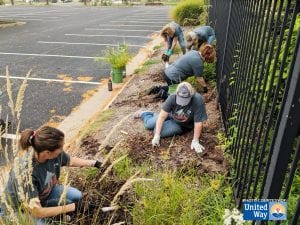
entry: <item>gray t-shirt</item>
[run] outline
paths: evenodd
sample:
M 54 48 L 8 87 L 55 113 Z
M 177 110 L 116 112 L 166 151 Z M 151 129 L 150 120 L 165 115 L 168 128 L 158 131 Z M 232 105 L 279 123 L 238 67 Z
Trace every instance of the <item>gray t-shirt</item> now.
M 21 202 L 20 193 L 24 192 L 27 196 L 28 199 L 37 198 L 38 196 L 43 206 L 43 203 L 48 197 L 53 188 L 58 182 L 60 174 L 60 167 L 68 165 L 70 160 L 70 156 L 63 151 L 57 158 L 49 160 L 43 163 L 38 163 L 35 158 L 31 158 L 32 164 L 31 179 L 28 174 L 30 172 L 29 167 L 31 154 L 27 153 L 20 159 L 19 169 L 19 173 L 22 177 L 22 181 L 20 178 L 16 178 L 15 168 L 11 169 L 9 178 L 5 192 L 9 195 L 15 206 L 17 206 Z M 20 182 L 22 182 L 22 186 L 17 185 Z M 23 189 L 21 192 L 19 188 Z
M 199 52 L 194 50 L 191 50 L 186 54 L 182 56 L 168 67 L 168 68 L 165 69 L 165 73 L 168 78 L 175 83 L 179 83 L 184 80 L 191 76 L 200 77 L 202 76 L 204 68 L 204 64 L 203 61 L 200 56 Z
M 163 105 L 162 108 L 165 112 L 168 112 L 170 117 L 177 122 L 177 123 L 186 128 L 191 129 L 194 127 L 194 123 L 197 122 L 202 122 L 206 120 L 207 120 L 207 116 L 202 96 L 198 93 L 195 93 L 195 94 L 192 98 L 190 103 L 189 104 L 185 106 L 181 106 L 176 104 L 176 94 L 174 94 L 170 95 Z

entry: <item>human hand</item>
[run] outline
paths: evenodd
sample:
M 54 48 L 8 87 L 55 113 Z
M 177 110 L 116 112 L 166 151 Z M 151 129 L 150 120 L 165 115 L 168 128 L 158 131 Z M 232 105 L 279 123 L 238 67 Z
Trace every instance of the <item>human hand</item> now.
M 206 149 L 200 144 L 198 139 L 193 139 L 191 144 L 191 148 L 192 150 L 194 149 L 197 153 L 201 153 Z
M 158 146 L 160 146 L 160 135 L 156 134 L 155 134 L 152 140 L 152 145 L 153 147 Z
M 102 165 L 102 163 L 101 162 L 97 160 L 94 165 L 94 167 L 100 169 Z
M 172 53 L 172 49 L 168 49 L 165 54 L 170 57 L 171 56 L 173 52 Z

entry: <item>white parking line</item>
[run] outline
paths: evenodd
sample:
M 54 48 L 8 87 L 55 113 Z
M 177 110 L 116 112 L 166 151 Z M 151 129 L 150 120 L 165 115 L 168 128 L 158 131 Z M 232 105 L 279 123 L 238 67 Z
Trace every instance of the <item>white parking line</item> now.
M 118 21 L 112 21 L 110 22 L 117 23 L 121 23 L 125 22 L 132 23 L 141 23 L 148 24 L 146 23 L 152 24 L 156 24 L 159 22 L 150 22 L 136 21 L 130 21 L 124 20 L 120 20 Z M 164 23 L 166 22 L 162 22 L 160 23 Z M 144 26 L 146 26 L 145 24 Z
M 67 36 L 72 36 L 87 37 L 114 37 L 127 38 L 125 37 L 130 38 L 144 38 L 151 39 L 151 37 L 147 36 L 134 36 L 118 35 L 104 35 L 100 34 L 102 35 L 98 34 L 99 35 L 95 34 L 97 35 L 83 34 L 63 34 Z
M 140 31 L 143 32 L 141 31 L 148 32 L 154 32 L 158 30 L 135 30 L 119 29 L 113 29 L 109 28 L 111 29 L 107 28 L 108 29 L 104 28 L 99 29 L 97 28 L 85 28 L 85 30 L 95 30 L 102 31 L 100 30 L 107 31 L 115 31 L 113 30 L 118 31 L 123 31 L 136 32 Z
M 108 24 L 110 25 L 98 25 L 101 27 L 141 27 L 139 26 L 145 27 L 145 25 L 141 25 L 127 24 L 122 24 L 118 25 L 112 24 Z M 161 29 L 162 27 L 163 26 L 159 26 L 147 25 L 147 28 L 157 28 Z
M 1 134 L 1 138 L 12 139 L 14 140 L 17 139 L 17 135 L 13 134 L 7 134 L 3 133 L 5 134 Z
M 34 78 L 30 77 L 26 79 L 28 80 L 39 81 L 53 82 L 66 83 L 70 83 L 85 84 L 98 85 L 102 83 L 98 82 L 84 81 L 70 80 L 66 80 L 54 79 L 38 78 Z M 27 78 L 25 77 L 21 77 L 13 76 L 8 77 L 11 79 L 15 79 L 24 80 Z M 0 78 L 8 78 L 5 76 L 1 76 L 0 74 Z
M 66 42 L 50 42 L 42 41 L 38 41 L 38 43 L 43 44 L 58 44 L 75 45 L 83 45 L 100 46 L 120 46 L 117 44 L 104 44 L 94 43 L 90 43 L 82 42 L 84 43 L 78 42 L 80 43 Z M 134 45 L 128 44 L 129 47 L 135 47 L 142 48 L 146 48 L 146 46 L 140 45 Z
M 103 58 L 101 57 L 97 57 L 81 56 L 76 56 L 60 55 L 53 55 L 41 54 L 37 54 L 21 53 L 14 53 L 0 52 L 0 55 L 11 55 L 26 56 L 30 56 L 47 57 L 54 57 L 65 58 L 69 58 L 86 59 L 90 59 Z
M 26 18 L 39 19 L 43 19 L 43 18 L 33 18 L 36 16 L 15 16 L 17 15 L 11 16 L 12 15 L 7 16 L 1 15 L 0 18 L 9 18 L 7 17 L 12 18 L 19 18 L 19 19 L 23 18 L 21 19 Z M 44 17 L 45 20 L 46 19 L 58 19 L 61 17 Z M 37 15 L 37 16 L 41 17 L 41 15 Z
M 125 18 L 130 20 L 128 21 L 139 21 L 137 22 L 142 21 L 146 21 L 144 22 L 149 21 L 154 21 L 161 22 L 159 21 L 163 22 L 167 22 L 170 20 L 166 19 L 165 20 L 161 18 L 162 19 L 156 19 L 148 18 L 150 19 L 145 18 L 143 19 L 135 18 L 129 17 L 131 18 Z

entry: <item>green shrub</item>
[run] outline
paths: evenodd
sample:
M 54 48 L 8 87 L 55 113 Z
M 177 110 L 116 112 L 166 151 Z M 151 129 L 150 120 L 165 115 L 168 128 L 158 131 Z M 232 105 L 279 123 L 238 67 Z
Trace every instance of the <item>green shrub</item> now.
M 5 0 L 0 0 L 0 5 L 4 5 L 5 4 Z
M 102 60 L 107 63 L 111 65 L 112 68 L 117 69 L 121 69 L 125 67 L 127 63 L 131 60 L 132 56 L 129 52 L 128 49 L 128 45 L 124 44 L 120 44 L 117 48 L 113 47 L 107 48 L 104 52 L 104 56 Z M 99 59 L 98 59 L 95 61 L 99 61 Z
M 205 12 L 204 7 L 205 9 L 205 4 L 204 0 L 187 0 L 180 2 L 172 11 L 172 18 L 178 23 L 182 25 L 198 25 L 201 23 L 200 18 L 201 18 L 201 14 Z

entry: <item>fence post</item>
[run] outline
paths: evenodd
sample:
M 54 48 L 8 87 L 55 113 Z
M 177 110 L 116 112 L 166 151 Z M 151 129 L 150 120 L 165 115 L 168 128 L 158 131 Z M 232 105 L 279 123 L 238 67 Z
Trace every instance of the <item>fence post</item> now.
M 220 80 L 223 80 L 223 75 L 224 63 L 227 50 L 228 35 L 230 23 L 231 18 L 232 6 L 232 0 L 230 0 L 229 7 L 228 19 L 227 21 L 226 34 L 224 50 L 221 63 L 220 78 Z M 218 91 L 218 95 L 222 94 L 221 93 L 221 87 L 222 83 L 221 81 L 219 87 Z
M 288 94 L 284 106 L 282 115 L 277 134 L 276 133 L 272 157 L 271 158 L 270 164 L 267 175 L 268 179 L 264 188 L 262 199 L 276 199 L 280 197 L 280 194 L 285 177 L 286 172 L 288 167 L 289 159 L 293 145 L 294 138 L 295 138 L 300 127 L 300 119 L 299 115 L 300 107 L 300 63 L 295 63 L 292 74 L 290 85 L 287 90 L 288 90 Z M 298 34 L 295 51 L 295 62 L 300 62 L 300 50 L 299 46 L 300 38 L 300 33 L 298 30 Z

